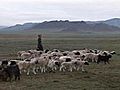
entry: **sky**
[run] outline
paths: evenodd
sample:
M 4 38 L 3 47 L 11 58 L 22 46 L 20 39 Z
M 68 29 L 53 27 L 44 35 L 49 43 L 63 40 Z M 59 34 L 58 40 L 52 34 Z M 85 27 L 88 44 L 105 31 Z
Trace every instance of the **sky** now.
M 55 20 L 62 20 L 79 21 L 83 20 L 86 21 L 92 21 L 105 20 L 113 18 L 119 18 L 120 16 L 120 0 L 0 0 L 0 26 L 8 26 L 17 24 L 21 24 L 31 22 L 39 22 Z

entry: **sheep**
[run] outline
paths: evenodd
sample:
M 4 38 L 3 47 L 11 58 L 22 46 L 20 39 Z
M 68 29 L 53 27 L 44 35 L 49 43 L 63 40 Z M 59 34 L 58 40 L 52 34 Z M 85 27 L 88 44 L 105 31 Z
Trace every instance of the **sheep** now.
M 50 61 L 49 59 L 48 66 L 47 64 L 48 68 L 49 68 L 53 71 L 58 70 L 56 69 L 60 66 L 60 62 L 52 59 Z
M 51 52 L 51 56 L 55 57 L 59 57 L 63 55 L 62 53 L 58 51 L 59 52 Z
M 89 65 L 88 61 L 86 61 L 76 60 L 74 63 L 75 67 L 77 71 L 80 70 L 81 67 L 82 72 L 86 71 L 84 69 L 84 65 Z
M 47 53 L 52 52 L 50 50 L 46 49 L 45 48 L 44 53 Z
M 28 68 L 30 64 L 28 63 L 30 62 L 28 62 L 24 60 L 25 61 L 22 61 L 18 62 L 19 70 L 20 68 L 20 71 L 21 75 L 23 70 L 24 72 L 27 71 Z
M 65 62 L 70 62 L 72 59 L 72 57 L 68 56 L 61 56 L 59 59 L 60 63 Z
M 92 52 L 96 54 L 100 53 L 100 50 L 96 49 L 92 50 Z
M 5 81 L 7 81 L 9 77 L 8 71 L 7 73 L 1 66 L 0 68 L 0 80 Z
M 97 62 L 98 58 L 98 54 L 91 53 L 88 53 L 84 54 L 85 58 L 84 56 L 84 61 L 95 62 Z
M 67 69 L 72 72 L 73 70 L 74 69 L 78 71 L 78 69 L 79 71 L 81 67 L 82 72 L 86 71 L 84 69 L 84 65 L 89 65 L 88 61 L 74 60 L 70 61 L 72 62 L 64 62 L 61 64 L 60 71 L 65 71 Z
M 76 55 L 80 55 L 80 54 L 79 50 L 73 50 L 72 52 Z
M 97 63 L 99 64 L 99 62 L 103 61 L 105 65 L 107 62 L 109 65 L 109 59 L 112 58 L 112 55 L 105 52 L 103 54 L 99 54 L 98 57 Z
M 68 56 L 70 52 L 71 51 L 66 51 L 62 52 L 63 56 Z
M 109 53 L 113 55 L 117 53 L 115 51 L 111 51 L 111 52 Z
M 38 61 L 37 66 L 40 68 L 41 72 L 42 73 L 46 72 L 48 63 L 49 61 L 49 57 L 45 56 L 47 57 L 43 56 L 45 57 L 39 57 L 34 59 L 37 59 L 37 63 Z
M 21 58 L 21 54 L 26 53 L 26 51 L 18 51 L 17 54 L 18 58 Z
M 57 49 L 53 49 L 53 52 L 61 52 L 61 51 Z
M 91 53 L 93 51 L 90 49 L 84 48 L 83 50 L 79 50 L 79 52 L 84 54 L 87 53 Z
M 26 52 L 21 54 L 21 59 L 26 60 L 24 59 L 29 59 L 33 57 L 35 57 L 31 55 L 33 54 Z
M 60 71 L 65 71 L 66 69 L 71 72 L 73 71 L 74 65 L 73 66 L 74 62 L 75 61 L 71 61 L 69 62 L 62 62 L 60 68 L 59 72 Z
M 20 73 L 22 73 L 23 70 L 27 72 L 27 75 L 31 74 L 30 73 L 31 68 L 34 75 L 35 73 L 36 75 L 35 68 L 36 70 L 35 65 L 37 62 L 38 61 L 31 59 L 31 60 L 25 59 L 24 61 L 20 61 L 19 60 L 18 65 L 20 69 Z
M 34 57 L 38 57 L 42 55 L 41 54 L 44 52 L 42 51 L 32 50 L 28 50 L 28 52 L 32 54 Z
M 15 80 L 18 80 L 16 79 L 20 80 L 20 71 L 19 67 L 15 61 L 10 61 L 10 66 L 8 66 L 8 70 L 10 73 L 11 77 L 15 76 Z

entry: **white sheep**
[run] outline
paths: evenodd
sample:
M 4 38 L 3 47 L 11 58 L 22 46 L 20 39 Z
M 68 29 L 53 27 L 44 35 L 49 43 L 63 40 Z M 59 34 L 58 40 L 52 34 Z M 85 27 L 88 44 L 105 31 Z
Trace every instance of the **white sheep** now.
M 34 59 L 28 60 L 27 59 L 23 61 L 20 61 L 17 63 L 21 72 L 23 71 L 23 70 L 27 72 L 27 75 L 29 75 L 32 68 L 32 72 L 35 74 L 37 73 L 35 72 L 36 66 L 36 62 L 38 62 Z
M 48 68 L 49 68 L 53 71 L 58 70 L 56 69 L 60 66 L 60 62 L 56 60 L 51 59 L 50 61 L 49 59 L 48 66 L 47 64 Z
M 100 54 L 91 53 L 87 53 L 83 55 L 85 56 L 84 59 L 85 61 L 96 62 L 97 62 L 98 58 L 98 55 Z
M 88 61 L 86 61 L 77 60 L 74 62 L 74 66 L 78 72 L 80 69 L 80 67 L 83 72 L 86 71 L 84 69 L 84 65 L 89 65 Z
M 26 53 L 26 51 L 18 51 L 17 54 L 18 58 L 21 58 L 21 54 Z
M 35 57 L 34 54 L 33 54 L 26 52 L 21 54 L 21 59 L 25 60 L 26 59 L 30 59 Z

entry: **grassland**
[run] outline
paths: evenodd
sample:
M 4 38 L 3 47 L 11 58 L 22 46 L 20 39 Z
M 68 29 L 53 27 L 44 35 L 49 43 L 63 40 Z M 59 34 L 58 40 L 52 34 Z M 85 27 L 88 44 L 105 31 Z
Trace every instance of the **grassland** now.
M 85 67 L 88 72 L 87 73 L 77 72 L 75 71 L 71 73 L 69 72 L 65 72 L 45 73 L 40 73 L 36 75 L 31 74 L 30 76 L 22 75 L 21 79 L 20 81 L 8 82 L 0 82 L 0 90 L 120 90 L 120 59 L 119 61 L 120 55 L 120 37 L 118 36 L 97 36 L 77 35 L 79 34 L 74 35 L 68 34 L 70 35 L 61 34 L 63 35 L 44 34 L 43 37 L 42 42 L 45 49 L 50 49 L 51 51 L 54 47 L 55 48 L 62 50 L 68 50 L 81 49 L 85 47 L 94 49 L 96 48 L 102 50 L 107 50 L 111 51 L 113 50 L 117 52 L 117 55 L 114 55 L 111 60 L 110 64 L 105 65 L 102 63 L 98 64 L 90 63 L 90 65 Z M 37 42 L 37 38 L 36 34 L 31 35 L 17 34 L 1 34 L 0 37 L 0 58 L 3 59 L 12 59 L 16 58 L 16 55 L 17 51 L 22 50 L 35 49 L 36 47 Z

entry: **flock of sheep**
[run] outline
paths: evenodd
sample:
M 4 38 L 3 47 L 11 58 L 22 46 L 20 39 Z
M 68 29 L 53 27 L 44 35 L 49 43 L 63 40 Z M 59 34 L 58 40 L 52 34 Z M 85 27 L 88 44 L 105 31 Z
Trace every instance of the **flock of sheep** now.
M 21 51 L 17 52 L 18 57 L 20 60 L 1 61 L 0 66 L 0 78 L 4 80 L 8 80 L 6 79 L 10 78 L 10 81 L 15 75 L 15 80 L 18 79 L 20 79 L 20 75 L 23 73 L 27 73 L 25 74 L 30 75 L 30 72 L 34 73 L 32 74 L 37 74 L 39 72 L 43 73 L 48 72 L 52 72 L 59 71 L 63 72 L 68 71 L 72 72 L 74 70 L 78 71 L 80 70 L 84 72 L 85 71 L 84 66 L 85 65 L 89 65 L 89 62 L 100 63 L 100 62 L 109 63 L 109 59 L 111 58 L 113 54 L 116 54 L 115 51 L 110 51 L 112 52 L 107 51 L 103 51 L 95 49 L 94 50 L 85 48 L 86 49 L 81 50 L 65 51 L 61 51 L 57 49 L 53 49 L 52 51 L 48 50 L 40 51 L 35 50 Z

